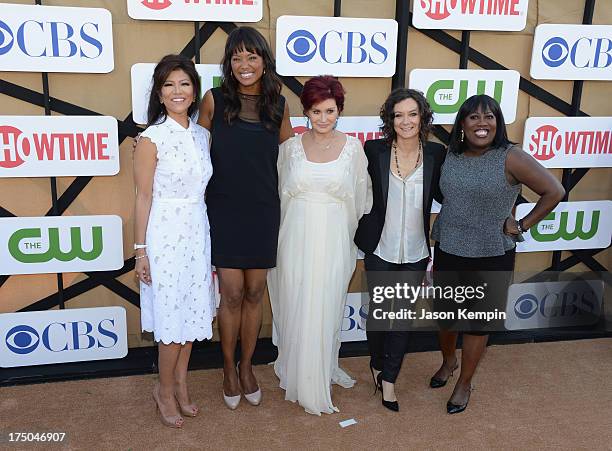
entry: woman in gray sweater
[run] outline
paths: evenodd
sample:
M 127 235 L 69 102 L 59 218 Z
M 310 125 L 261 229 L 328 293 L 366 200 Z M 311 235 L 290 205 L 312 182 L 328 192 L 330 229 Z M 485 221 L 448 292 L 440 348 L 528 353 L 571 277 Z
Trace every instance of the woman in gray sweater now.
M 486 287 L 485 299 L 475 301 L 445 300 L 436 303 L 442 310 L 455 309 L 455 320 L 458 308 L 476 311 L 491 310 L 494 303 L 504 301 L 514 266 L 515 243 L 521 232 L 527 230 L 547 215 L 564 196 L 564 190 L 560 182 L 534 159 L 509 140 L 501 108 L 496 100 L 487 95 L 475 95 L 466 100 L 457 114 L 451 134 L 448 153 L 441 172 L 440 189 L 444 198 L 441 211 L 433 225 L 432 239 L 436 241 L 434 256 L 434 272 L 437 284 Z M 488 341 L 487 326 L 482 322 L 471 320 L 457 326 L 453 321 L 440 323 L 439 339 L 443 360 L 441 367 L 430 380 L 431 388 L 443 387 L 457 366 L 456 345 L 459 330 L 464 332 L 461 359 L 461 372 L 447 406 L 448 414 L 459 413 L 467 407 L 471 391 L 471 381 Z M 512 211 L 523 183 L 541 197 L 526 217 L 515 220 Z

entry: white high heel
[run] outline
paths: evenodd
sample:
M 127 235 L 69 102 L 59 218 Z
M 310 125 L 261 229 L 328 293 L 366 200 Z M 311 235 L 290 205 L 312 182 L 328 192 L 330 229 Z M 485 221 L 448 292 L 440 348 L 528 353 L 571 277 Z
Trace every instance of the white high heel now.
M 236 410 L 239 404 L 241 399 L 241 395 L 239 394 L 235 396 L 227 396 L 224 391 L 223 394 L 224 401 L 227 407 L 231 410 Z
M 258 388 L 255 392 L 248 394 L 245 393 L 244 395 L 246 399 L 249 403 L 250 404 L 254 406 L 258 406 L 261 402 L 262 398 L 262 393 L 260 388 L 258 386 Z
M 260 388 L 259 385 L 257 389 L 255 392 L 248 394 L 244 393 L 244 396 L 249 404 L 254 405 L 252 406 L 257 406 L 261 403 L 262 397 L 262 393 Z M 236 366 L 237 373 L 238 371 L 239 373 L 239 368 L 240 362 L 238 362 Z

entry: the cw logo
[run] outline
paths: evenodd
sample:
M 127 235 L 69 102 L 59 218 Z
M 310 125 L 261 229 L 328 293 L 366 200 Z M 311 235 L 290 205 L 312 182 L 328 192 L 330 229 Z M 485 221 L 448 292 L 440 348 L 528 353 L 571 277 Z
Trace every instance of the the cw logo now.
M 431 84 L 427 91 L 426 96 L 434 112 L 440 114 L 451 114 L 456 113 L 467 98 L 468 88 L 470 82 L 467 80 L 459 80 L 459 95 L 456 101 L 450 105 L 447 101 L 452 101 L 455 93 L 449 92 L 440 93 L 440 91 L 448 91 L 454 89 L 455 85 L 455 80 L 438 80 Z M 503 87 L 503 81 L 499 80 L 494 82 L 494 92 L 493 97 L 501 104 L 501 100 Z M 476 94 L 484 94 L 487 82 L 486 80 L 478 80 L 477 85 Z M 443 103 L 439 103 L 441 100 Z
M 42 253 L 36 251 L 42 248 L 40 241 L 42 233 L 40 228 L 28 228 L 19 230 L 13 233 L 9 239 L 8 244 L 8 248 L 11 255 L 20 262 L 25 263 L 41 263 L 50 261 L 54 258 L 63 262 L 71 261 L 78 258 L 85 261 L 90 261 L 95 259 L 101 255 L 103 248 L 102 227 L 98 226 L 92 226 L 92 238 L 93 246 L 91 250 L 86 252 L 82 249 L 81 236 L 81 229 L 78 227 L 70 227 L 71 245 L 71 250 L 67 252 L 62 251 L 60 245 L 59 232 L 59 228 L 48 228 L 49 243 L 48 250 Z M 23 252 L 19 246 L 23 243 L 24 249 L 34 251 L 30 253 Z M 25 241 L 29 239 L 34 239 L 31 241 Z
M 569 213 L 565 211 L 560 213 L 560 222 L 557 230 L 553 233 L 546 233 L 546 231 L 556 228 L 552 225 L 543 225 L 540 223 L 531 229 L 531 235 L 536 241 L 543 242 L 551 242 L 560 239 L 570 241 L 578 238 L 582 240 L 587 240 L 592 238 L 597 232 L 599 223 L 600 213 L 599 209 L 592 212 L 590 231 L 584 231 L 583 228 L 585 211 L 578 211 L 576 214 L 576 220 L 574 229 L 571 233 L 567 230 Z M 551 221 L 555 219 L 557 213 L 553 212 L 546 216 L 543 221 Z M 542 227 L 542 231 L 538 230 Z

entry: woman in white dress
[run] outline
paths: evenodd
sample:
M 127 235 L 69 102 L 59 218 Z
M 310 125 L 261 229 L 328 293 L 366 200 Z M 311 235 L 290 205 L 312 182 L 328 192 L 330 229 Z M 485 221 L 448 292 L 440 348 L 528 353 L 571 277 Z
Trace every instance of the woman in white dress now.
M 335 130 L 336 123 L 344 105 L 344 90 L 339 81 L 329 75 L 310 79 L 305 85 L 301 97 L 304 113 L 312 124 L 312 129 L 283 143 L 280 148 L 278 164 L 281 205 L 281 220 L 276 268 L 269 272 L 268 281 L 279 355 L 274 365 L 281 386 L 286 392 L 285 399 L 298 403 L 309 413 L 317 415 L 339 411 L 332 403 L 330 386 L 332 382 L 349 389 L 356 382 L 338 366 L 338 354 L 340 346 L 340 331 L 348 285 L 355 267 L 357 249 L 353 240 L 358 221 L 371 208 L 371 184 L 367 169 L 367 161 L 360 141 Z
M 209 132 L 189 119 L 196 110 L 200 92 L 200 80 L 192 61 L 180 55 L 167 55 L 155 68 L 148 110 L 148 127 L 139 140 L 134 153 L 134 175 L 137 191 L 135 211 L 136 275 L 140 281 L 142 330 L 154 333 L 154 338 L 159 344 L 159 382 L 153 390 L 153 396 L 159 409 L 162 424 L 179 429 L 184 423 L 181 415 L 192 417 L 198 415 L 199 409 L 190 399 L 187 387 L 187 370 L 193 341 L 212 338 L 212 319 L 215 313 L 211 265 L 209 228 L 204 197 L 205 188 L 212 173 L 209 151 Z

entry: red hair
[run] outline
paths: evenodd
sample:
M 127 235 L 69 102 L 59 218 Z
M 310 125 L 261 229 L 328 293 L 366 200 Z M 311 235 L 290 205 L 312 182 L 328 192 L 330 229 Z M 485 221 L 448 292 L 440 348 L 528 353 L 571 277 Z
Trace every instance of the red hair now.
M 304 112 L 310 110 L 315 105 L 329 99 L 334 99 L 338 108 L 338 112 L 342 112 L 344 107 L 344 89 L 342 85 L 335 77 L 328 75 L 312 77 L 305 84 L 300 97 Z

